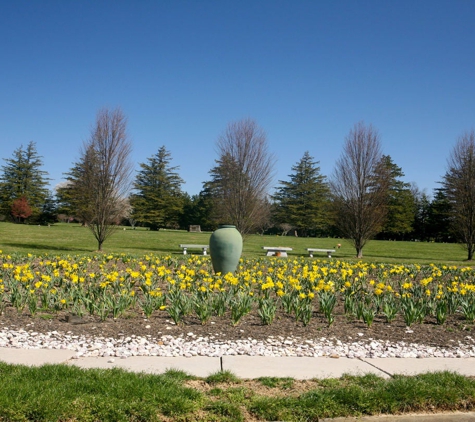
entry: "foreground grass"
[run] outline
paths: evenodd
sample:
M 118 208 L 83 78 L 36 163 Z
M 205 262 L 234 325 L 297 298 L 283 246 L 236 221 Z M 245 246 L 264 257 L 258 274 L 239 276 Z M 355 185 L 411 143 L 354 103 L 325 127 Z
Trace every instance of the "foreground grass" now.
M 0 419 L 11 421 L 53 421 L 66 420 L 89 421 L 95 420 L 110 421 L 152 421 L 161 420 L 160 415 L 172 416 L 191 413 L 202 406 L 203 395 L 192 389 L 181 385 L 186 376 L 181 373 L 170 372 L 162 376 L 153 376 L 129 373 L 121 370 L 83 370 L 63 365 L 47 365 L 37 368 L 0 364 L 0 371 L 2 382 L 0 386 Z
M 93 254 L 97 248 L 97 244 L 90 230 L 77 224 L 58 223 L 50 227 L 7 223 L 3 221 L 0 225 L 0 249 L 7 254 L 18 252 L 24 254 L 31 253 L 36 255 L 65 253 L 74 254 Z M 370 241 L 364 249 L 364 260 L 376 262 L 462 265 L 466 264 L 466 253 L 459 244 L 392 241 Z M 179 244 L 208 244 L 211 232 L 189 233 L 185 231 L 171 231 L 167 230 L 151 231 L 142 229 L 132 230 L 128 227 L 119 229 L 104 243 L 104 252 L 109 253 L 123 253 L 137 255 L 148 253 L 163 253 L 182 254 Z M 264 256 L 263 246 L 284 246 L 294 248 L 289 257 L 301 257 L 307 255 L 306 248 L 335 248 L 338 243 L 342 246 L 333 254 L 334 258 L 349 260 L 354 259 L 355 251 L 349 242 L 343 239 L 325 238 L 309 238 L 253 235 L 246 238 L 244 244 L 243 257 Z M 315 258 L 325 258 L 325 253 L 320 256 L 315 254 Z
M 475 380 L 449 372 L 430 373 L 412 377 L 399 376 L 386 380 L 373 375 L 358 376 L 347 376 L 337 379 L 297 381 L 291 379 L 267 378 L 251 381 L 240 380 L 228 372 L 215 374 L 203 380 L 189 376 L 180 371 L 171 370 L 161 375 L 137 374 L 118 369 L 83 369 L 62 365 L 47 365 L 37 368 L 0 363 L 0 420 L 11 421 L 158 421 L 163 420 L 186 421 L 244 421 L 249 419 L 260 420 L 315 421 L 319 418 L 328 417 L 471 410 L 475 404 Z

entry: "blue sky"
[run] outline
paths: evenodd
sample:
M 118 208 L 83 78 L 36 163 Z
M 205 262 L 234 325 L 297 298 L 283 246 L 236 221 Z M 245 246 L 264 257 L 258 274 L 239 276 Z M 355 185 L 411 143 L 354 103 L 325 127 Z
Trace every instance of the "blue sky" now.
M 459 135 L 475 128 L 475 1 L 402 0 L 304 1 L 271 0 L 193 0 L 143 1 L 0 0 L 0 159 L 10 158 L 16 148 L 34 141 L 54 186 L 63 180 L 63 174 L 71 168 L 100 108 L 120 106 L 128 118 L 128 129 L 133 145 L 133 161 L 137 167 L 165 145 L 172 155 L 172 165 L 179 166 L 185 192 L 198 194 L 216 158 L 216 140 L 230 122 L 251 116 L 267 133 L 270 151 L 276 155 L 276 181 L 287 179 L 293 165 L 308 151 L 320 163 L 321 173 L 329 177 L 341 152 L 345 137 L 356 122 L 371 123 L 380 132 L 383 149 L 405 173 L 405 180 L 431 192 L 445 172 L 447 158 Z

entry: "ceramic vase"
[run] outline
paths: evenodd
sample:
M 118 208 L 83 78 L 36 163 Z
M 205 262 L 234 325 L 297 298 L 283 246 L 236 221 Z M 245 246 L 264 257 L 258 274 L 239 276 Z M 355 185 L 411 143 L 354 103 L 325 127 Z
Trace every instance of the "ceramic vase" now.
M 218 229 L 213 232 L 210 238 L 210 254 L 213 267 L 215 273 L 221 272 L 221 274 L 234 273 L 238 266 L 242 251 L 243 243 L 241 235 L 234 225 L 220 225 Z

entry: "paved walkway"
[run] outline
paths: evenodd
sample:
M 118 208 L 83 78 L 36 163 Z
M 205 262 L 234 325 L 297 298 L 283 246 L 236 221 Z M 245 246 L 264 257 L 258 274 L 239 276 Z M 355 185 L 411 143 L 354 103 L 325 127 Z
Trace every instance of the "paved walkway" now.
M 382 358 L 368 359 L 289 357 L 262 357 L 240 356 L 206 357 L 130 357 L 126 359 L 91 357 L 75 359 L 75 352 L 67 350 L 0 348 L 0 360 L 12 364 L 39 366 L 45 364 L 62 364 L 73 365 L 84 368 L 109 368 L 118 367 L 131 371 L 160 374 L 171 368 L 182 370 L 189 374 L 200 377 L 206 377 L 222 370 L 228 370 L 240 378 L 279 377 L 291 377 L 295 379 L 330 378 L 337 378 L 345 374 L 361 375 L 371 373 L 387 378 L 397 374 L 414 375 L 422 373 L 448 370 L 467 376 L 475 376 L 475 358 L 427 358 L 423 359 L 411 358 Z M 442 422 L 463 422 L 468 421 L 475 422 L 475 413 L 452 413 L 439 415 L 413 415 L 331 419 L 332 422 L 370 421 L 393 422 L 427 422 L 431 421 Z
M 254 356 L 192 357 L 130 357 L 126 359 L 115 358 L 89 357 L 75 359 L 75 352 L 67 350 L 0 348 L 0 360 L 8 363 L 29 365 L 56 364 L 61 363 L 78 366 L 84 368 L 106 368 L 119 367 L 126 370 L 159 374 L 171 368 L 182 370 L 194 376 L 204 377 L 222 370 L 230 371 L 240 378 L 279 377 L 291 377 L 297 379 L 328 378 L 341 376 L 345 374 L 361 375 L 367 373 L 372 373 L 387 378 L 396 374 L 414 375 L 426 372 L 442 371 L 446 370 L 456 372 L 466 376 L 475 376 L 475 358 L 372 358 L 356 359 L 323 357 L 319 358 L 307 357 L 268 357 Z

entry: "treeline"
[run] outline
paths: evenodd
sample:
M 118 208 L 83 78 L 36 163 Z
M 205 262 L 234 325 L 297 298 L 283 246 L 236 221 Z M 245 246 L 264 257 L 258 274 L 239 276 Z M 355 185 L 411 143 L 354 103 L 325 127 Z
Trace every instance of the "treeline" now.
M 199 194 L 191 196 L 181 188 L 184 183 L 177 166 L 173 166 L 171 152 L 163 145 L 142 164 L 134 175 L 130 160 L 131 144 L 127 134 L 125 117 L 120 109 L 112 110 L 104 109 L 99 112 L 89 139 L 80 151 L 80 158 L 65 175 L 65 180 L 52 193 L 47 187 L 50 179 L 34 142 L 16 149 L 1 168 L 0 181 L 0 219 L 20 223 L 51 224 L 57 221 L 77 221 L 91 228 L 98 241 L 99 249 L 116 226 L 121 224 L 159 229 L 188 229 L 190 225 L 199 225 L 203 231 L 213 231 L 220 223 L 235 224 L 243 235 L 254 233 L 318 237 L 343 236 L 352 240 L 359 257 L 367 240 L 375 237 L 379 239 L 448 242 L 459 240 L 466 245 L 471 259 L 471 223 L 475 234 L 475 144 L 473 132 L 462 136 L 452 154 L 449 169 L 432 195 L 405 181 L 403 170 L 389 156 L 382 153 L 379 134 L 375 128 L 360 122 L 351 129 L 345 141 L 344 149 L 331 177 L 322 174 L 317 160 L 306 150 L 300 160 L 289 168 L 289 176 L 272 187 L 275 158 L 269 151 L 265 132 L 251 118 L 231 123 L 217 140 L 218 156 Z M 464 238 L 460 226 L 470 227 Z

